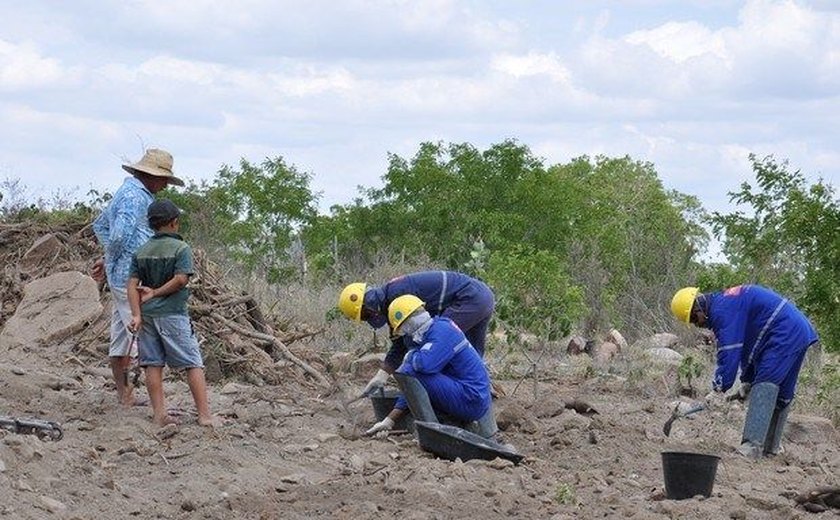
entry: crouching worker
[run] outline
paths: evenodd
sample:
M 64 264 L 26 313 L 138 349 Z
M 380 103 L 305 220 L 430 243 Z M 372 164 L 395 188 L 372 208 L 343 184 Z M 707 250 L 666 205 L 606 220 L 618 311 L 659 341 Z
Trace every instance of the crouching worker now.
M 138 335 L 139 349 L 139 365 L 144 368 L 146 384 L 153 410 L 153 421 L 161 426 L 178 421 L 169 415 L 164 403 L 163 369 L 166 364 L 173 369 L 185 369 L 188 383 L 197 411 L 199 425 L 216 426 L 219 420 L 210 414 L 201 352 L 192 328 L 187 307 L 189 290 L 186 286 L 193 271 L 191 248 L 178 236 L 180 211 L 169 199 L 152 202 L 148 209 L 149 224 L 156 234 L 136 252 L 132 260 L 127 291 L 132 314 L 129 330 Z
M 794 395 L 798 376 L 807 350 L 818 341 L 818 335 L 807 318 L 793 303 L 772 291 L 759 285 L 741 285 L 718 292 L 703 294 L 695 287 L 683 288 L 676 293 L 671 302 L 672 312 L 680 321 L 711 329 L 717 338 L 717 364 L 713 382 L 713 390 L 718 393 L 725 392 L 731 388 L 740 369 L 740 398 L 750 397 L 739 452 L 750 458 L 759 458 L 763 455 L 779 454 L 783 431 Z
M 497 432 L 497 428 L 491 405 L 490 382 L 488 373 L 481 358 L 462 332 L 452 320 L 442 317 L 433 317 L 424 309 L 424 302 L 414 295 L 403 295 L 393 300 L 388 309 L 388 317 L 391 328 L 397 336 L 402 337 L 408 350 L 394 375 L 402 392 L 390 414 L 367 431 L 367 435 L 390 430 L 398 419 L 409 409 L 416 420 L 431 422 L 444 422 L 453 424 L 486 438 L 493 438 Z

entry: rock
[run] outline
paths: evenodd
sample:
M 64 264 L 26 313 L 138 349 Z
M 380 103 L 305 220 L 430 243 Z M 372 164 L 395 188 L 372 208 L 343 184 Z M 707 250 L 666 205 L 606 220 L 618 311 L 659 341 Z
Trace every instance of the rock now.
M 231 382 L 224 385 L 221 390 L 220 393 L 224 395 L 228 395 L 240 393 L 246 391 L 249 387 L 249 386 L 233 382 Z
M 830 420 L 822 417 L 794 414 L 790 414 L 785 430 L 785 436 L 790 442 L 808 444 L 816 442 L 819 440 L 832 439 L 836 433 L 836 431 Z
M 567 354 L 572 355 L 579 355 L 585 353 L 586 345 L 586 341 L 584 337 L 578 336 L 572 336 L 569 341 L 567 347 Z
M 339 435 L 332 433 L 321 433 L 316 436 L 318 442 L 323 443 L 340 438 Z
M 670 333 L 657 333 L 650 337 L 641 339 L 634 344 L 633 347 L 638 349 L 645 350 L 655 348 L 671 348 L 679 343 L 679 338 L 677 335 Z
M 527 411 L 520 405 L 516 403 L 507 403 L 506 405 L 500 406 L 496 417 L 497 425 L 501 431 L 506 431 L 514 427 L 518 427 L 528 415 Z
M 196 508 L 196 504 L 191 500 L 187 499 L 182 502 L 180 507 L 183 511 L 190 512 L 195 511 Z
M 6 471 L 6 467 L 5 463 L 1 460 L 0 461 L 0 473 L 2 473 Z
M 12 369 L 11 367 L 11 372 L 16 375 L 25 375 L 26 373 L 26 371 L 25 370 L 18 367 L 13 367 Z
M 75 271 L 67 271 L 32 281 L 24 287 L 24 296 L 13 316 L 6 323 L 0 335 L 0 344 L 7 348 L 34 345 L 51 345 L 82 329 L 102 313 L 103 308 L 99 301 L 99 292 L 96 282 L 90 277 Z
M 385 354 L 371 353 L 354 360 L 350 364 L 350 370 L 353 376 L 368 379 L 374 376 L 378 370 L 382 367 L 382 362 Z
M 562 431 L 566 431 L 574 429 L 587 429 L 590 425 L 591 419 L 578 413 L 571 409 L 570 411 L 560 416 L 557 423 L 558 427 L 562 429 Z
M 353 359 L 352 358 L 352 354 L 348 352 L 338 352 L 330 356 L 328 364 L 328 371 L 333 374 L 342 373 L 350 372 Z
M 565 409 L 565 403 L 560 400 L 539 400 L 532 405 L 529 409 L 533 415 L 539 418 L 550 418 L 562 414 Z
M 653 362 L 656 362 L 668 365 L 679 365 L 683 359 L 683 355 L 670 348 L 651 348 L 644 351 L 644 356 Z
M 610 362 L 620 352 L 620 348 L 615 344 L 611 342 L 603 342 L 597 346 L 593 357 L 598 363 L 605 364 Z
M 48 511 L 52 513 L 62 513 L 67 510 L 67 506 L 63 503 L 57 500 L 47 496 L 40 496 L 39 499 L 42 506 Z
M 50 233 L 38 238 L 29 249 L 24 254 L 19 262 L 20 271 L 27 274 L 32 274 L 36 269 L 42 265 L 53 261 L 60 253 L 62 249 L 62 243 L 58 240 L 54 234 Z
M 203 361 L 205 366 L 204 370 L 205 378 L 208 383 L 217 383 L 221 382 L 223 378 L 223 374 L 220 363 L 216 356 L 211 352 L 207 352 L 204 357 Z
M 628 344 L 626 340 L 620 332 L 616 329 L 612 329 L 607 333 L 606 341 L 615 344 L 618 348 L 619 352 L 626 350 L 628 348 Z

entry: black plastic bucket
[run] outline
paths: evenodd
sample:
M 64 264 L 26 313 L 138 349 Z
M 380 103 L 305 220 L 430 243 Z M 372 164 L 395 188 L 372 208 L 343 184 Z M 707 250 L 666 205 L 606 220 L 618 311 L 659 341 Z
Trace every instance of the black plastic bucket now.
M 668 499 L 680 500 L 700 495 L 710 498 L 713 488 L 718 464 L 720 457 L 712 455 L 686 452 L 662 452 L 663 471 L 666 495 Z
M 393 409 L 396 403 L 399 392 L 394 389 L 381 389 L 372 393 L 369 397 L 372 404 L 375 416 L 377 421 L 383 420 Z M 396 423 L 393 428 L 395 430 L 406 430 L 414 434 L 415 429 L 413 418 L 409 410 L 408 409 Z

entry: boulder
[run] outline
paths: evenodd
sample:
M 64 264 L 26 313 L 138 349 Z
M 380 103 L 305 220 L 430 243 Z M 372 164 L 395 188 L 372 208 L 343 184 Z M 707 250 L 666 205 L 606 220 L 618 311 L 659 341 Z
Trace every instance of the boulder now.
M 612 329 L 607 333 L 606 341 L 611 343 L 617 346 L 619 352 L 626 350 L 628 348 L 628 344 L 626 340 L 620 332 L 616 329 Z
M 646 349 L 661 348 L 671 348 L 679 343 L 679 338 L 677 335 L 670 333 L 657 333 L 650 337 L 641 339 L 634 344 L 634 347 L 644 350 Z
M 43 264 L 53 261 L 59 254 L 62 248 L 62 244 L 55 235 L 50 233 L 43 236 L 36 240 L 33 244 L 24 254 L 19 262 L 20 270 L 25 273 L 30 274 Z
M 569 341 L 567 347 L 567 354 L 572 355 L 579 355 L 585 353 L 586 347 L 586 341 L 583 337 L 579 336 L 572 336 Z
M 620 351 L 619 346 L 611 342 L 603 342 L 597 346 L 593 355 L 596 362 L 603 364 L 609 363 Z
M 829 419 L 823 417 L 794 414 L 790 414 L 785 430 L 785 437 L 790 441 L 795 443 L 810 444 L 827 441 L 834 438 L 836 431 L 832 423 Z
M 367 379 L 373 377 L 381 367 L 385 356 L 384 354 L 370 353 L 350 362 L 350 370 L 353 376 Z
M 32 281 L 24 287 L 24 295 L 14 314 L 6 323 L 0 335 L 0 347 L 11 348 L 27 345 L 39 345 L 44 346 L 54 344 L 85 327 L 102 313 L 103 308 L 99 300 L 99 292 L 96 282 L 88 276 L 76 271 L 66 271 Z
M 651 361 L 669 365 L 679 365 L 683 359 L 683 355 L 673 349 L 667 348 L 650 348 L 644 351 L 644 356 Z

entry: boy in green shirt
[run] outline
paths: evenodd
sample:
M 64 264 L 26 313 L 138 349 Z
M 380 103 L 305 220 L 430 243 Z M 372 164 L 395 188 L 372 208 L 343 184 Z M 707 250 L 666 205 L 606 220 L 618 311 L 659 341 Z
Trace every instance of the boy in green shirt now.
M 218 421 L 209 411 L 203 361 L 187 310 L 189 291 L 186 286 L 193 271 L 191 248 L 178 236 L 180 211 L 170 200 L 154 201 L 148 208 L 149 224 L 156 234 L 136 252 L 132 260 L 127 290 L 132 316 L 129 328 L 131 332 L 137 334 L 139 346 L 139 365 L 144 368 L 147 388 L 152 405 L 155 423 L 161 426 L 178 421 L 167 414 L 164 401 L 163 380 L 163 366 L 186 370 L 188 384 L 198 413 L 198 424 L 205 426 L 216 426 Z

